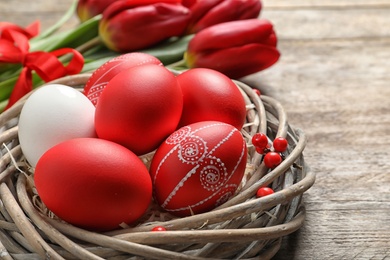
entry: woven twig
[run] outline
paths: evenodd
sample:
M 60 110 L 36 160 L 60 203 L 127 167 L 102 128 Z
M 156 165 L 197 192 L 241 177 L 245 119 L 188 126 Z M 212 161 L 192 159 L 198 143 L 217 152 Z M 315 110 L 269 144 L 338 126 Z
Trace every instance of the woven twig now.
M 12 107 L 0 115 L 0 141 L 2 145 L 0 164 L 0 247 L 1 257 L 5 259 L 180 259 L 245 259 L 252 258 L 269 259 L 279 250 L 282 238 L 300 228 L 305 220 L 305 212 L 302 200 L 302 194 L 314 184 L 315 176 L 309 169 L 304 160 L 303 153 L 306 143 L 306 137 L 303 131 L 292 127 L 288 123 L 286 113 L 280 103 L 270 97 L 257 95 L 252 88 L 238 81 L 234 81 L 241 90 L 247 106 L 247 121 L 243 128 L 242 133 L 248 144 L 248 160 L 246 173 L 236 195 L 231 199 L 213 211 L 182 218 L 172 216 L 153 205 L 145 216 L 137 225 L 102 234 L 87 231 L 70 225 L 55 217 L 40 201 L 38 196 L 35 192 L 33 180 L 33 171 L 25 161 L 18 140 L 18 117 L 25 101 L 29 95 L 20 100 Z M 269 170 L 262 162 L 262 157 L 251 144 L 251 137 L 258 132 L 266 133 L 271 140 L 276 137 L 285 137 L 289 144 L 282 163 L 273 170 Z M 61 78 L 53 82 L 75 87 L 82 87 L 91 75 L 85 74 Z M 267 185 L 272 186 L 276 193 L 257 199 L 255 195 L 258 188 Z M 149 232 L 153 227 L 162 225 L 168 229 L 164 232 Z M 147 164 L 154 154 L 151 153 L 141 158 Z

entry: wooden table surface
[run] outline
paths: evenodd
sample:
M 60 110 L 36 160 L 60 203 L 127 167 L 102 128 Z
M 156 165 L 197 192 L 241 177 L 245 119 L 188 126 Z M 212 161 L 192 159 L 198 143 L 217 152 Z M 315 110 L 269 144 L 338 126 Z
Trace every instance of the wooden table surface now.
M 303 130 L 307 133 L 309 140 L 305 153 L 305 158 L 317 176 L 316 184 L 304 195 L 307 212 L 305 224 L 299 231 L 286 238 L 275 259 L 390 259 L 390 0 L 263 0 L 264 7 L 260 17 L 269 19 L 274 23 L 279 39 L 279 48 L 282 54 L 280 61 L 274 67 L 246 79 L 260 86 L 262 93 L 272 96 L 279 100 L 288 112 L 290 124 Z M 46 0 L 0 0 L 0 20 L 14 22 L 24 26 L 37 19 L 41 20 L 43 30 L 59 19 L 70 4 L 71 0 L 52 1 Z M 71 27 L 78 23 L 75 17 L 66 26 Z

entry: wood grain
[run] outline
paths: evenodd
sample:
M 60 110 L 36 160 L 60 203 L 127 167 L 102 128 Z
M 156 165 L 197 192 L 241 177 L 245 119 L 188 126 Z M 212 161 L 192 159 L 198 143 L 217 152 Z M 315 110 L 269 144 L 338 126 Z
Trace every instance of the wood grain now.
M 281 58 L 276 65 L 264 71 L 245 78 L 247 82 L 261 89 L 263 93 L 277 98 L 287 110 L 290 124 L 302 129 L 307 133 L 309 140 L 305 153 L 306 160 L 317 175 L 316 184 L 304 195 L 307 211 L 307 217 L 304 227 L 297 232 L 285 238 L 282 247 L 274 259 L 390 259 L 390 56 L 390 0 L 295 0 L 263 0 L 264 7 L 260 17 L 272 20 L 279 38 L 279 48 L 282 54 Z M 54 1 L 42 0 L 0 0 L 0 19 L 25 25 L 37 19 L 41 20 L 44 29 L 57 20 L 70 5 L 71 0 Z M 70 28 L 78 22 L 75 17 L 66 25 Z
M 275 24 L 279 35 L 282 58 L 277 65 L 268 70 L 251 77 L 252 82 L 258 82 L 264 93 L 278 97 L 289 113 L 289 122 L 304 129 L 310 138 L 305 155 L 312 168 L 317 174 L 316 184 L 305 196 L 308 213 L 305 225 L 302 229 L 285 240 L 282 248 L 274 259 L 390 259 L 390 90 L 389 86 L 390 50 L 390 20 L 386 17 L 390 10 L 390 1 L 328 1 L 303 1 L 264 1 L 265 5 L 264 16 Z

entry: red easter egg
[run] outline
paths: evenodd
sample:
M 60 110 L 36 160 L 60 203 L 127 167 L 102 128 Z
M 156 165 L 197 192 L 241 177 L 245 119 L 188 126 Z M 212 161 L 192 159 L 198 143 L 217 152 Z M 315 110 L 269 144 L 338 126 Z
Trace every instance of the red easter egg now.
M 77 138 L 63 142 L 50 149 L 40 158 L 35 169 L 34 178 L 37 191 L 42 201 L 53 213 L 66 222 L 85 229 L 97 231 L 106 231 L 119 228 L 122 223 L 130 225 L 139 219 L 146 211 L 151 201 L 152 195 L 152 184 L 147 168 L 139 158 L 129 150 L 118 144 L 105 140 L 94 138 Z
M 105 63 L 93 72 L 91 76 L 84 87 L 84 93 L 92 103 L 96 106 L 98 100 L 100 95 L 107 84 L 112 78 L 120 72 L 129 68 L 142 65 L 149 64 L 163 65 L 160 60 L 150 54 L 134 52 L 121 55 L 110 60 Z
M 214 121 L 205 121 L 196 123 L 180 128 L 168 137 L 160 146 L 153 157 L 149 171 L 151 175 L 153 184 L 155 201 L 165 210 L 177 216 L 186 216 L 209 211 L 226 201 L 234 195 L 242 179 L 246 168 L 247 152 L 246 142 L 239 131 L 230 124 Z
M 178 126 L 184 126 L 193 123 L 202 121 L 215 120 L 224 122 L 232 125 L 240 130 L 245 122 L 246 116 L 246 105 L 243 97 L 239 89 L 232 80 L 225 75 L 215 70 L 204 68 L 195 68 L 186 71 L 176 77 L 182 89 L 183 95 L 183 110 L 181 120 Z
M 152 151 L 158 147 L 164 140 L 168 136 L 176 130 L 181 114 L 183 101 L 181 90 L 173 73 L 162 66 L 148 64 L 131 68 L 120 73 L 111 80 L 107 85 L 105 90 L 101 95 L 95 111 L 95 126 L 98 137 L 116 142 L 126 147 L 138 155 L 141 155 Z

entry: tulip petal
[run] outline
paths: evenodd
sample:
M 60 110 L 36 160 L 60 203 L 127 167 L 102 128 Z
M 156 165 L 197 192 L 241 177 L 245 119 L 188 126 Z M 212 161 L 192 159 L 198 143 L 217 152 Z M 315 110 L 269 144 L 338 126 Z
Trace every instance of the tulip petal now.
M 224 0 L 211 0 L 207 1 L 197 1 L 194 3 L 192 5 L 190 9 L 191 13 L 192 13 L 190 22 L 189 23 L 189 27 L 193 27 L 203 16 L 207 14 L 208 10 L 209 11 Z
M 207 28 L 199 32 L 189 44 L 189 49 L 193 52 L 205 52 L 237 46 L 240 46 L 251 43 L 262 43 L 267 44 L 270 42 L 269 37 L 274 33 L 272 24 L 268 20 L 262 19 L 247 19 L 249 20 L 244 20 L 221 23 Z
M 259 16 L 262 6 L 261 2 L 258 0 L 228 0 L 222 1 L 218 0 L 213 2 L 213 6 L 210 4 L 205 4 L 213 1 L 199 1 L 195 4 L 191 10 L 194 14 L 190 25 L 189 26 L 189 33 L 195 33 L 213 25 L 225 22 L 248 19 L 256 18 Z
M 187 53 L 186 58 L 189 67 L 193 68 L 196 67 L 201 67 L 213 69 L 221 72 L 231 78 L 236 79 L 258 72 L 267 68 L 274 64 L 279 59 L 280 55 L 279 51 L 275 47 L 261 44 L 250 44 L 242 46 L 223 49 L 214 52 L 202 53 L 201 54 Z
M 124 10 L 129 9 L 140 6 L 151 5 L 159 3 L 176 4 L 182 3 L 181 2 L 181 0 L 124 0 L 122 1 L 117 1 L 108 6 L 104 12 L 103 13 L 103 19 L 109 19 L 113 17 Z
M 102 19 L 99 28 L 100 36 L 107 47 L 115 51 L 126 52 L 147 48 L 156 44 L 173 36 L 180 36 L 184 31 L 190 15 L 189 11 L 185 6 L 162 3 L 157 3 L 152 5 L 145 5 L 127 9 L 115 9 L 115 15 L 109 15 L 110 19 Z
M 99 14 L 103 13 L 104 10 L 113 3 L 119 0 L 79 0 L 77 5 L 77 9 L 76 9 L 79 20 L 83 22 Z

